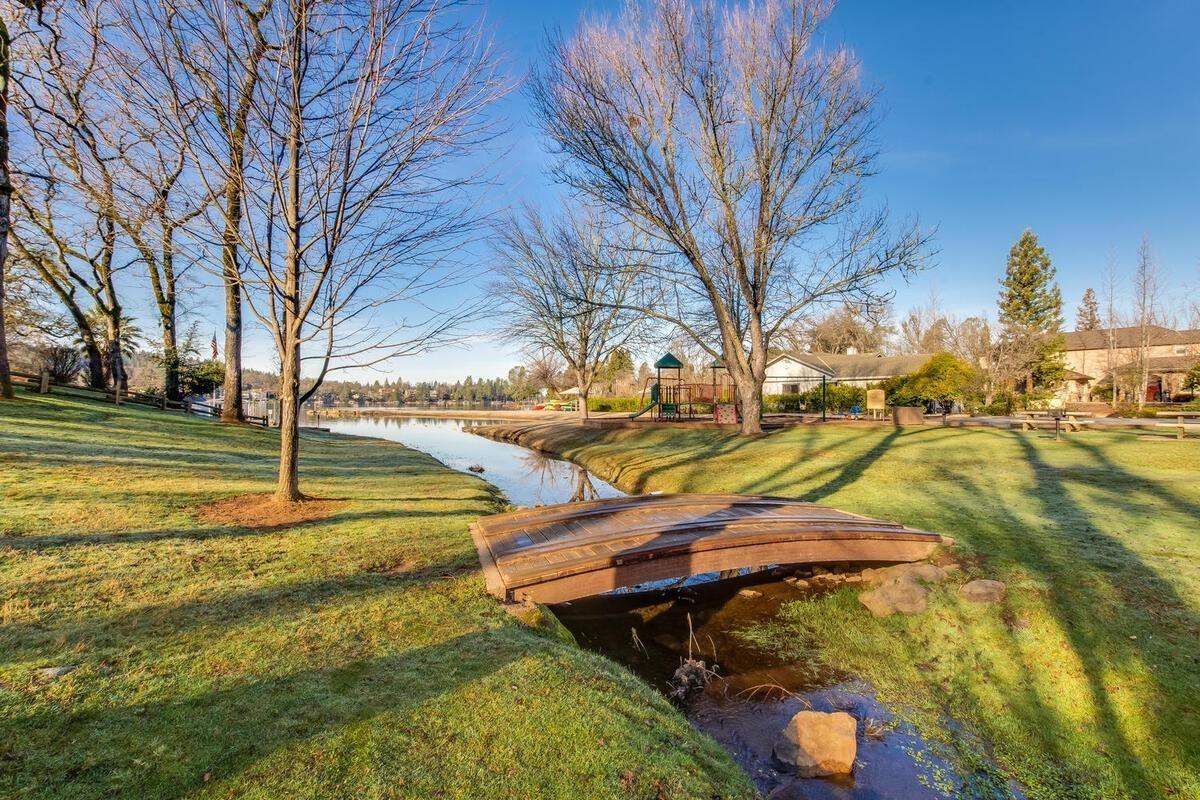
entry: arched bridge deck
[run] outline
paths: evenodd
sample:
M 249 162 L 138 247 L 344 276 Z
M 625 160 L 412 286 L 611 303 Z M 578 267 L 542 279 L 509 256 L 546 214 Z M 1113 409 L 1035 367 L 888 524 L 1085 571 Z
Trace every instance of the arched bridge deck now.
M 926 559 L 941 541 L 941 536 L 894 523 L 785 498 L 733 495 L 679 494 L 632 496 L 541 507 L 480 518 L 471 528 L 490 592 L 506 601 L 560 602 L 656 580 L 748 567 L 839 562 L 905 562 Z

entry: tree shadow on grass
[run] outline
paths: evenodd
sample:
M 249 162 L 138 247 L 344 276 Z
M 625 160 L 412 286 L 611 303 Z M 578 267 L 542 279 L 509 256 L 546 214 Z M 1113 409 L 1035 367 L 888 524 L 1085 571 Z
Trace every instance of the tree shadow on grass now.
M 1183 765 L 1187 758 L 1176 742 L 1189 740 L 1179 726 L 1188 725 L 1177 687 L 1164 686 L 1157 665 L 1168 659 L 1197 679 L 1195 639 L 1190 652 L 1174 652 L 1153 643 L 1148 636 L 1131 636 L 1131 631 L 1143 629 L 1148 620 L 1136 618 L 1151 606 L 1164 604 L 1175 611 L 1175 623 L 1187 630 L 1200 630 L 1200 624 L 1173 586 L 1121 541 L 1100 531 L 1105 507 L 1085 508 L 1071 498 L 1071 471 L 1047 464 L 1041 449 L 1025 436 L 1015 438 L 1036 480 L 1030 494 L 1036 501 L 1046 528 L 1033 532 L 1009 511 L 1000 493 L 978 484 L 973 490 L 981 497 L 991 496 L 991 509 L 1005 518 L 999 528 L 1010 535 L 993 537 L 978 543 L 1003 560 L 1025 569 L 1047 588 L 1040 593 L 1066 639 L 1084 675 L 1097 733 L 1123 786 L 1134 796 L 1151 796 L 1170 789 L 1151 776 L 1127 733 L 1130 722 L 1115 703 L 1112 686 L 1137 663 L 1152 693 L 1137 722 L 1153 731 L 1141 747 L 1157 749 L 1156 761 Z M 1144 482 L 1107 460 L 1108 482 L 1087 484 L 1089 489 L 1107 492 L 1111 505 L 1129 510 L 1131 487 Z M 1055 730 L 1064 723 L 1027 694 L 1035 714 L 1031 724 Z M 1120 619 L 1106 619 L 1105 609 L 1113 608 L 1115 598 Z M 1115 574 L 1108 565 L 1121 565 Z
M 171 637 L 206 628 L 250 626 L 260 620 L 298 618 L 337 602 L 356 602 L 414 587 L 476 574 L 480 570 L 474 553 L 464 549 L 462 556 L 429 563 L 384 560 L 362 565 L 357 573 L 266 585 L 239 591 L 212 591 L 202 598 L 151 603 L 108 613 L 89 611 L 75 617 L 56 616 L 52 621 L 8 622 L 0 630 L 5 660 L 14 662 L 37 659 L 51 664 L 70 658 L 81 646 L 86 651 L 109 648 L 119 651 L 140 640 L 142 648 L 154 650 L 159 637 Z
M 11 718 L 6 744 L 8 761 L 0 785 L 12 791 L 32 789 L 43 796 L 107 797 L 179 797 L 197 791 L 210 778 L 216 782 L 233 776 L 272 754 L 388 713 L 393 718 L 374 729 L 383 736 L 403 741 L 405 721 L 394 717 L 492 674 L 530 653 L 530 636 L 509 631 L 473 632 L 437 643 L 371 659 L 304 670 L 276 678 L 262 678 L 219 689 L 216 684 L 190 698 L 122 703 L 68 713 L 48 705 Z M 291 769 L 322 771 L 321 759 L 294 762 Z M 294 785 L 297 775 L 290 774 L 285 778 Z

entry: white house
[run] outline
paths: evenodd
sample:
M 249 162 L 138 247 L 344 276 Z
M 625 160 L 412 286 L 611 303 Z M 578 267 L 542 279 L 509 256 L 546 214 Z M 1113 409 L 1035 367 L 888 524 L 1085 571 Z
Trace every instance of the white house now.
M 767 362 L 763 392 L 768 395 L 797 394 L 820 385 L 823 376 L 827 382 L 866 387 L 891 378 L 912 373 L 924 366 L 932 356 L 928 354 L 886 356 L 876 353 L 852 354 L 789 352 L 779 354 Z

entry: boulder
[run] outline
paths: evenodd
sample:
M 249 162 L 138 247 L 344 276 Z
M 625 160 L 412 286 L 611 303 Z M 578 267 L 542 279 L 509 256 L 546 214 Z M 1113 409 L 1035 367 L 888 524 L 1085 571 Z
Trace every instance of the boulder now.
M 1006 585 L 1000 581 L 985 579 L 977 579 L 969 582 L 960 587 L 959 593 L 962 598 L 972 602 L 981 603 L 997 603 L 1006 595 Z
M 800 776 L 808 778 L 851 773 L 856 755 L 856 719 L 845 712 L 826 713 L 811 711 L 802 711 L 793 716 L 774 745 L 774 756 L 784 764 L 796 770 Z
M 895 613 L 918 614 L 926 611 L 928 590 L 912 579 L 897 579 L 884 584 L 875 589 L 860 593 L 857 598 L 875 617 L 886 617 Z
M 883 568 L 867 569 L 861 573 L 864 582 L 877 585 L 899 580 L 909 579 L 930 583 L 940 583 L 946 580 L 947 574 L 945 570 L 935 565 L 927 563 L 905 563 Z

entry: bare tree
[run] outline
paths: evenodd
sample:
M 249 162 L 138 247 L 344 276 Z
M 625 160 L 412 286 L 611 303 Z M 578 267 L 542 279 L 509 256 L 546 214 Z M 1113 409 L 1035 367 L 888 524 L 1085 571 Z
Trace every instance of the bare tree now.
M 219 199 L 209 210 L 219 252 L 220 275 L 225 295 L 225 373 L 222 418 L 233 422 L 243 418 L 242 383 L 243 296 L 242 273 L 244 259 L 245 172 L 256 120 L 255 106 L 263 101 L 261 87 L 269 73 L 268 56 L 279 44 L 268 37 L 273 35 L 269 18 L 274 8 L 274 0 L 228 0 L 214 3 L 201 0 L 121 0 L 121 15 L 130 38 L 143 58 L 142 76 L 148 86 L 159 88 L 173 108 L 190 110 L 171 127 L 178 144 L 190 154 L 193 168 L 207 195 Z
M 331 370 L 368 366 L 431 347 L 445 338 L 472 310 L 461 306 L 448 312 L 428 309 L 433 293 L 459 278 L 449 259 L 477 216 L 465 195 L 475 176 L 455 167 L 456 159 L 472 151 L 492 134 L 479 113 L 503 91 L 491 52 L 476 25 L 466 25 L 435 0 L 280 0 L 265 21 L 267 40 L 278 43 L 269 54 L 271 67 L 260 81 L 261 99 L 252 106 L 254 136 L 247 139 L 243 244 L 247 258 L 240 275 L 249 308 L 272 335 L 280 363 L 281 452 L 276 499 L 284 503 L 301 499 L 298 475 L 298 418 L 301 405 Z M 421 319 L 393 319 L 391 305 L 400 302 L 428 310 Z M 300 391 L 302 358 L 318 362 L 316 380 L 303 396 Z M 301 357 L 306 344 L 315 352 Z
M 901 353 L 910 354 L 936 353 L 950 350 L 953 331 L 952 322 L 942 310 L 936 291 L 931 290 L 928 300 L 924 305 L 911 308 L 901 321 L 899 327 L 897 348 Z
M 863 308 L 851 303 L 844 303 L 825 314 L 803 319 L 781 331 L 780 339 L 790 348 L 801 351 L 837 353 L 882 351 L 893 329 L 890 323 L 891 304 L 882 304 L 874 308 Z
M 629 346 L 639 334 L 642 315 L 629 310 L 629 301 L 643 272 L 644 262 L 638 248 L 630 246 L 630 233 L 625 226 L 607 224 L 596 216 L 567 210 L 558 221 L 546 221 L 535 209 L 527 207 L 522 215 L 513 214 L 497 227 L 496 251 L 501 278 L 495 290 L 504 300 L 507 336 L 538 351 L 551 351 L 563 359 L 572 373 L 579 393 L 578 413 L 582 420 L 588 417 L 587 401 L 594 382 L 614 350 Z
M 863 210 L 863 181 L 874 169 L 877 154 L 871 141 L 875 93 L 862 89 L 857 61 L 844 48 L 827 53 L 816 46 L 817 29 L 832 7 L 823 0 L 771 0 L 751 6 L 721 6 L 711 1 L 694 4 L 681 0 L 632 1 L 614 22 L 585 21 L 572 39 L 551 41 L 547 61 L 532 80 L 533 103 L 544 129 L 561 155 L 555 176 L 584 195 L 615 210 L 648 237 L 662 260 L 656 279 L 669 295 L 637 306 L 645 315 L 677 325 L 713 355 L 722 355 L 736 386 L 745 435 L 760 432 L 761 393 L 770 341 L 797 316 L 850 301 L 871 306 L 887 298 L 880 281 L 889 274 L 907 274 L 918 267 L 927 238 L 914 227 L 891 240 L 885 210 Z
M 6 272 L 9 260 L 8 245 L 13 187 L 9 167 L 8 99 L 11 80 L 11 38 L 5 19 L 0 16 L 0 398 L 10 399 L 14 396 L 11 379 L 6 330 L 5 300 L 6 296 Z
M 1138 384 L 1136 404 L 1140 410 L 1144 406 L 1149 382 L 1150 352 L 1155 327 L 1159 321 L 1161 297 L 1157 266 L 1148 235 L 1144 235 L 1139 246 L 1133 279 L 1134 323 L 1137 329 L 1137 347 L 1133 358 Z
M 131 137 L 118 162 L 112 212 L 127 240 L 146 268 L 159 325 L 165 395 L 171 399 L 180 400 L 180 363 L 179 298 L 181 283 L 196 259 L 181 247 L 179 236 L 188 224 L 202 215 L 214 196 L 201 182 L 188 177 L 198 174 L 189 158 L 194 149 L 189 143 L 200 105 L 198 98 L 185 98 L 165 87 L 142 45 L 145 41 L 138 35 L 128 36 L 128 21 L 122 20 L 121 35 L 110 38 L 107 55 L 115 64 L 113 94 L 121 99 L 115 105 L 115 120 Z
M 76 325 L 89 361 L 90 384 L 101 387 L 107 381 L 120 390 L 126 389 L 127 378 L 120 347 L 123 312 L 115 278 L 128 264 L 118 261 L 114 166 L 119 163 L 127 146 L 121 127 L 115 122 L 111 100 L 111 64 L 105 56 L 105 28 L 104 3 L 87 6 L 66 5 L 46 10 L 39 26 L 23 39 L 14 61 L 18 71 L 16 106 L 25 144 L 15 170 L 22 180 L 16 195 L 18 212 L 10 235 L 16 254 L 34 267 L 66 308 Z M 99 338 L 87 320 L 87 304 L 105 323 Z
M 948 351 L 957 357 L 972 365 L 975 371 L 976 388 L 982 396 L 985 405 L 991 405 L 999 395 L 1011 393 L 1017 381 L 1022 375 L 1025 356 L 1012 351 L 1016 344 L 1011 338 L 1002 336 L 985 314 L 958 320 L 946 319 L 946 325 L 950 333 L 948 337 Z

